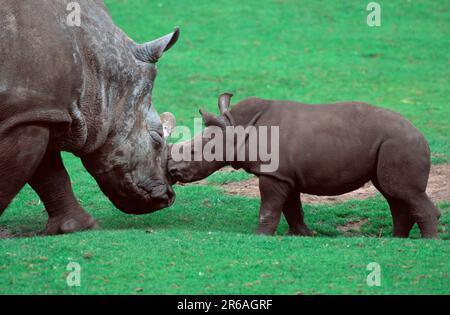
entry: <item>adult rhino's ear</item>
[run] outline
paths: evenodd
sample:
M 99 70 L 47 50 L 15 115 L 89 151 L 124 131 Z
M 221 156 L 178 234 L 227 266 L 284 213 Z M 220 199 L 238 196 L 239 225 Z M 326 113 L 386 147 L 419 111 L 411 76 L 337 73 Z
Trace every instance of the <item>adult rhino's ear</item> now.
M 227 111 L 229 110 L 230 106 L 230 102 L 233 95 L 234 94 L 228 93 L 224 93 L 220 95 L 218 101 L 218 105 L 220 112 L 222 115 Z
M 199 111 L 201 115 L 206 127 L 213 126 L 217 126 L 223 129 L 227 128 L 226 127 L 226 124 L 221 118 L 214 115 L 210 113 L 206 112 L 201 109 Z
M 160 115 L 161 122 L 163 126 L 164 139 L 165 138 L 166 139 L 169 137 L 176 125 L 176 121 L 175 117 L 172 113 L 168 112 L 165 112 Z
M 169 50 L 177 41 L 179 37 L 180 31 L 178 27 L 173 32 L 162 37 L 158 39 L 142 44 L 136 44 L 134 48 L 134 54 L 137 59 L 143 62 L 150 63 L 155 63 L 158 61 L 165 51 Z

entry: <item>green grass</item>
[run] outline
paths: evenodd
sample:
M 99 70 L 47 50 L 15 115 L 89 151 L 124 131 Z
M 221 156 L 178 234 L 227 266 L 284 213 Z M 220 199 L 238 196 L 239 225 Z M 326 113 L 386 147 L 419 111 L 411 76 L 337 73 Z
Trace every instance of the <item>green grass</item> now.
M 231 169 L 224 169 L 227 171 L 221 171 L 214 173 L 211 175 L 206 179 L 208 183 L 215 184 L 225 184 L 233 182 L 237 182 L 247 180 L 253 177 L 253 175 L 245 172 L 246 171 L 241 170 L 235 171 Z
M 306 223 L 319 234 L 313 238 L 286 237 L 287 225 L 283 220 L 275 237 L 259 237 L 253 234 L 257 223 L 259 199 L 226 196 L 216 184 L 246 179 L 247 175 L 240 172 L 215 174 L 206 182 L 213 185 L 177 187 L 177 202 L 173 207 L 154 214 L 139 217 L 122 214 L 111 205 L 75 157 L 66 154 L 64 158 L 77 195 L 84 207 L 98 219 L 102 230 L 55 237 L 31 237 L 0 240 L 0 293 L 107 293 L 144 294 L 169 293 L 180 294 L 195 293 L 318 294 L 416 294 L 421 293 L 450 294 L 449 243 L 450 201 L 438 204 L 443 214 L 439 225 L 442 240 L 421 240 L 416 226 L 408 240 L 391 238 L 392 224 L 387 204 L 381 197 L 332 205 L 305 205 Z M 403 114 L 422 130 L 430 143 L 434 163 L 450 162 L 449 51 L 450 17 L 448 1 L 382 1 L 382 27 L 370 29 L 365 23 L 367 1 L 299 1 L 289 0 L 267 1 L 183 1 L 107 0 L 107 4 L 117 24 L 136 40 L 146 41 L 167 33 L 178 24 L 182 29 L 181 41 L 160 61 L 154 100 L 158 110 L 175 112 L 179 124 L 191 126 L 200 106 L 216 112 L 217 95 L 225 90 L 234 92 L 236 101 L 252 95 L 275 99 L 291 99 L 311 103 L 359 100 L 392 109 Z M 42 229 L 46 221 L 46 214 L 36 195 L 27 186 L 0 218 L 0 224 L 17 234 L 32 233 Z M 81 287 L 72 289 L 66 285 L 66 265 L 73 260 L 82 266 Z M 369 262 L 379 262 L 382 272 L 382 287 L 366 286 L 367 266 Z M 340 232 L 337 227 L 347 222 L 367 219 L 359 231 Z

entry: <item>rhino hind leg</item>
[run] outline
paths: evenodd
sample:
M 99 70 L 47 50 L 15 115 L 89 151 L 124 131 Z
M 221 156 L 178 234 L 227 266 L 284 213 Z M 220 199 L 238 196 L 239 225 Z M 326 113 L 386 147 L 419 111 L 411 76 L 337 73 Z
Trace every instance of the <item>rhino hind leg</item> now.
M 438 238 L 438 229 L 437 229 L 440 212 L 430 200 L 425 192 L 428 180 L 430 168 L 429 153 L 428 147 L 424 141 L 417 141 L 414 143 L 406 143 L 403 141 L 393 141 L 382 144 L 379 152 L 376 176 L 372 181 L 378 189 L 388 201 L 392 211 L 394 226 L 394 236 L 407 237 L 414 223 L 418 224 L 423 238 Z
M 413 198 L 407 202 L 408 205 L 414 219 L 417 223 L 421 232 L 422 238 L 438 238 L 438 222 L 441 214 L 437 207 L 433 204 L 425 192 L 417 195 Z
M 29 125 L 31 126 L 22 126 L 9 131 L 4 135 L 0 134 L 0 216 L 12 200 L 27 182 L 37 168 L 45 153 L 49 139 L 49 132 L 45 127 Z
M 283 213 L 288 223 L 289 227 L 288 235 L 299 236 L 313 236 L 314 234 L 306 225 L 304 221 L 304 213 L 300 197 L 300 192 L 294 190 L 288 197 L 285 204 L 283 208 Z
M 60 152 L 47 152 L 38 168 L 29 182 L 30 186 L 35 190 L 43 202 L 49 217 L 46 227 L 43 233 L 46 235 L 52 235 L 76 232 L 97 227 L 96 221 L 84 210 L 75 197 L 72 188 L 68 174 L 64 167 L 61 157 Z
M 408 210 L 408 207 L 406 203 L 399 200 L 394 199 L 390 198 L 392 199 L 387 199 L 389 204 L 393 220 L 393 237 L 407 238 L 409 235 L 411 230 L 415 223 L 414 219 Z

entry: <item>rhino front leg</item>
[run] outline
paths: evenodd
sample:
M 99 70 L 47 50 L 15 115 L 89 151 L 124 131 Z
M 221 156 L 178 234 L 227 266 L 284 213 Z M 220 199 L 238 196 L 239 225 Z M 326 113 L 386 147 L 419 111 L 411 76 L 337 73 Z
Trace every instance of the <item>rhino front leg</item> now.
M 43 233 L 47 235 L 52 235 L 68 233 L 95 228 L 96 222 L 82 207 L 76 199 L 73 192 L 70 180 L 61 158 L 60 152 L 47 152 L 40 165 L 29 182 L 30 186 L 35 190 L 43 202 L 49 217 L 46 227 Z
M 259 217 L 259 224 L 257 230 L 257 234 L 266 235 L 273 235 L 275 232 L 278 226 L 283 208 L 288 196 L 287 192 L 291 191 L 289 185 L 270 176 L 260 176 L 259 181 L 259 186 L 261 197 L 261 203 Z
M 283 208 L 283 213 L 289 226 L 289 230 L 288 235 L 313 236 L 314 234 L 306 225 L 304 221 L 304 213 L 301 202 L 300 196 L 300 192 L 296 191 L 296 190 L 289 195 Z

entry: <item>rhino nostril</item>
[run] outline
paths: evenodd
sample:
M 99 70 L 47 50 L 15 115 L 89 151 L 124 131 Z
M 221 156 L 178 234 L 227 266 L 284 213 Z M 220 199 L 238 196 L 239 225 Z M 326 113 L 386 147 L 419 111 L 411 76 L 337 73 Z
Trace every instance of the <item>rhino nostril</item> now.
M 175 167 L 171 167 L 173 168 L 169 168 L 169 173 L 170 177 L 175 178 L 179 177 L 181 174 L 181 173 L 179 169 Z
M 151 197 L 154 198 L 160 198 L 165 195 L 167 194 L 167 190 L 166 185 L 158 185 L 160 186 L 155 186 L 151 191 Z
M 170 199 L 172 199 L 175 195 L 175 193 L 173 189 L 169 186 L 167 186 L 167 190 L 169 198 Z
M 175 193 L 170 185 L 166 181 L 156 180 L 147 180 L 144 185 L 141 186 L 149 195 L 153 202 L 159 203 L 166 204 L 173 202 L 174 197 Z

